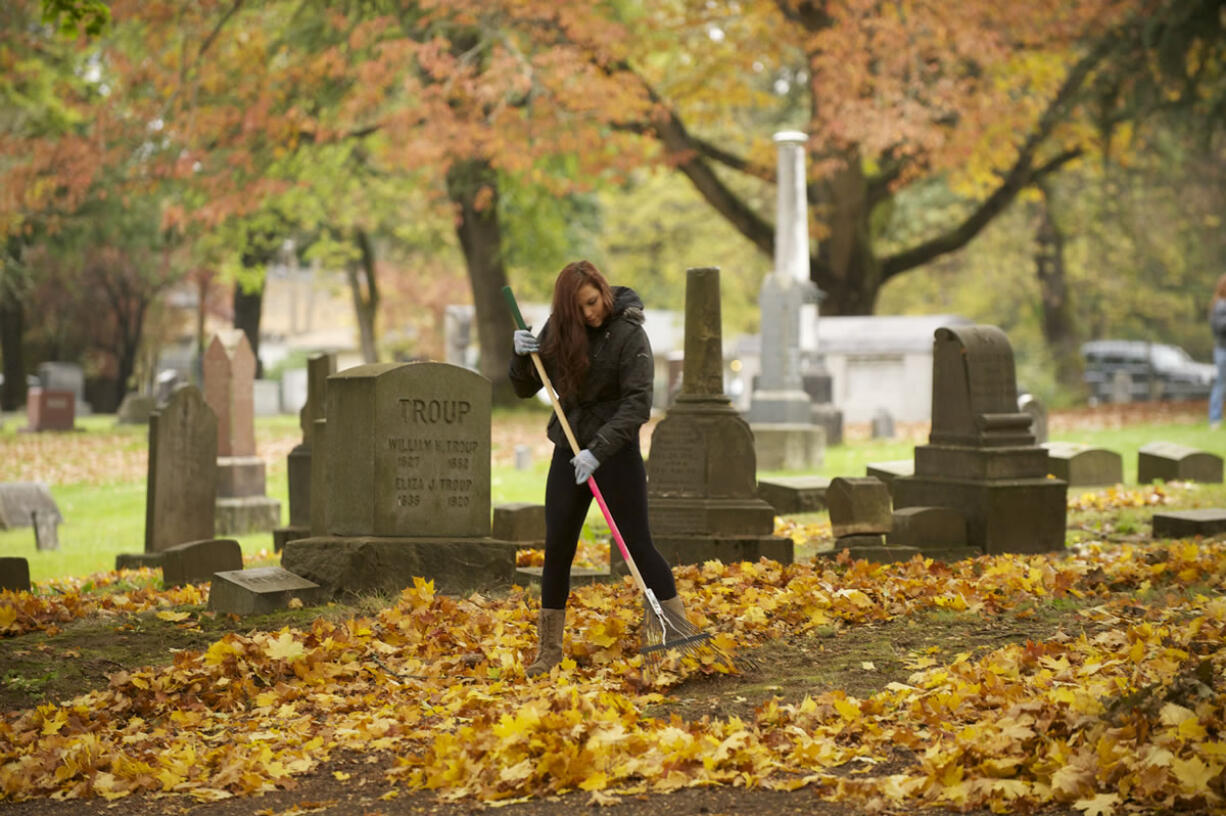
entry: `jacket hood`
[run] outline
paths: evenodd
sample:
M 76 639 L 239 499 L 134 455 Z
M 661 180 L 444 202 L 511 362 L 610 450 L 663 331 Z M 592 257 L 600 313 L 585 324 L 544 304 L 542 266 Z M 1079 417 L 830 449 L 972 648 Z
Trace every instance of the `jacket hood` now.
M 611 289 L 614 301 L 611 319 L 615 319 L 621 317 L 636 323 L 643 323 L 645 319 L 643 302 L 633 289 L 623 286 L 613 286 Z

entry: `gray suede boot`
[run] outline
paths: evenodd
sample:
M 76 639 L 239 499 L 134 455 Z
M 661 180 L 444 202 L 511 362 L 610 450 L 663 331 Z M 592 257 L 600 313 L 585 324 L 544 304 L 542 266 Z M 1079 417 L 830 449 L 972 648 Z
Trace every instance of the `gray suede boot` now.
M 560 609 L 541 608 L 538 621 L 538 633 L 539 649 L 535 660 L 525 668 L 525 672 L 528 677 L 532 677 L 549 672 L 555 666 L 561 662 L 563 649 L 563 638 L 566 610 Z

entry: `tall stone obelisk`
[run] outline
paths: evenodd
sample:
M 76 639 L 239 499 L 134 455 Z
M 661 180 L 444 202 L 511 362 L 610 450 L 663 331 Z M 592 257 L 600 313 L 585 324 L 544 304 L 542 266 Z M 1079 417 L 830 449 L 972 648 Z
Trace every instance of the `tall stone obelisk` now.
M 786 564 L 793 560 L 792 540 L 773 535 L 775 509 L 757 496 L 754 442 L 750 429 L 723 391 L 722 323 L 718 267 L 687 269 L 684 356 L 681 389 L 676 401 L 653 431 L 647 464 L 649 519 L 655 546 L 670 563 L 700 563 L 716 558 L 726 563 L 766 557 Z M 614 567 L 620 569 L 620 558 L 614 549 Z
M 801 132 L 785 131 L 774 135 L 778 151 L 777 172 L 777 202 L 774 269 L 765 279 L 760 295 L 761 323 L 760 375 L 746 416 L 754 435 L 759 469 L 812 469 L 822 464 L 825 430 L 813 422 L 813 401 L 803 388 L 800 369 L 801 307 L 816 302 L 818 294 L 809 272 L 809 244 L 804 146 L 808 137 Z

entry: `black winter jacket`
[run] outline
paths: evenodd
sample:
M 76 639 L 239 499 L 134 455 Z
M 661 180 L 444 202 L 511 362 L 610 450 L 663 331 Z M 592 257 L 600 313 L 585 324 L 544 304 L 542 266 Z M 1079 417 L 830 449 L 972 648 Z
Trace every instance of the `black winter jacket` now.
M 640 427 L 649 419 L 653 396 L 654 363 L 649 341 L 643 326 L 644 317 L 642 300 L 631 288 L 613 286 L 614 305 L 610 316 L 600 328 L 588 328 L 590 367 L 578 394 L 561 398 L 562 408 L 581 446 L 588 449 L 602 464 L 632 441 L 637 442 Z M 514 390 L 522 399 L 534 395 L 543 386 L 530 356 L 512 355 L 509 374 Z M 569 449 L 569 444 L 556 416 L 551 416 L 546 433 L 556 445 Z M 542 356 L 544 367 L 551 380 L 556 379 L 556 366 L 552 359 Z M 542 347 L 551 330 L 548 319 L 539 332 Z
M 1210 320 L 1212 330 L 1214 334 L 1216 347 L 1226 348 L 1226 299 L 1220 299 L 1213 303 Z

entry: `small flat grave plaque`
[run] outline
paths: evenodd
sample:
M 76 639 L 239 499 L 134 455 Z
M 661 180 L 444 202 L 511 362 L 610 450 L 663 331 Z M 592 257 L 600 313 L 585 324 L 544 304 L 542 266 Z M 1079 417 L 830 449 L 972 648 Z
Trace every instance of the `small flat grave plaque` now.
M 1152 520 L 1154 538 L 1188 538 L 1196 536 L 1213 536 L 1226 532 L 1226 508 L 1208 508 L 1182 511 L 1167 511 L 1155 513 Z
M 322 592 L 319 585 L 280 567 L 263 567 L 244 570 L 223 571 L 215 573 L 212 580 L 209 602 L 209 610 L 240 615 L 263 614 L 287 608 L 291 599 L 298 598 L 305 605 L 314 605 L 322 599 Z

